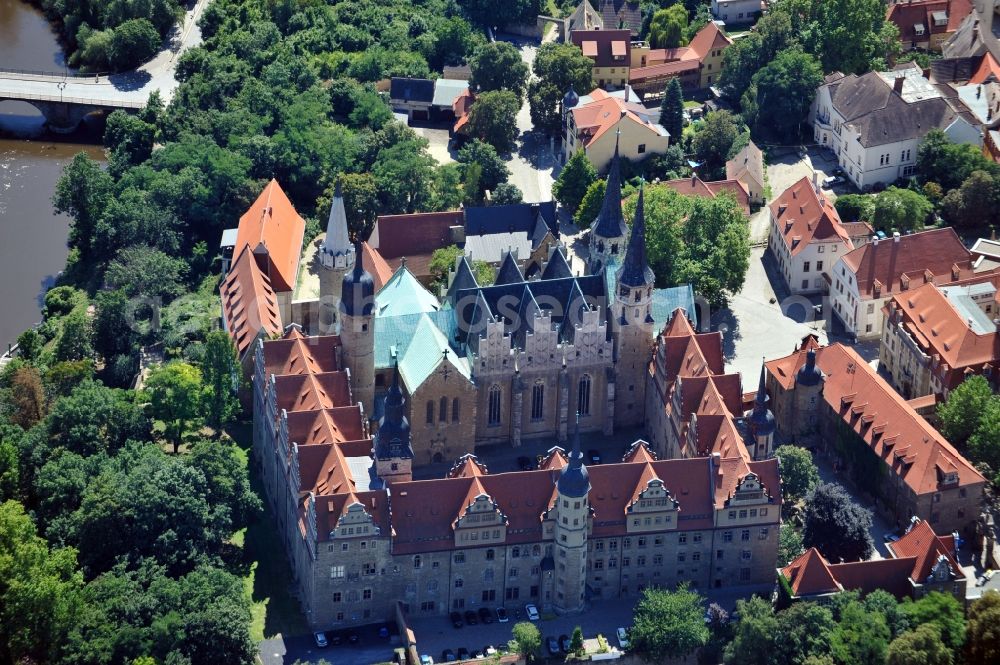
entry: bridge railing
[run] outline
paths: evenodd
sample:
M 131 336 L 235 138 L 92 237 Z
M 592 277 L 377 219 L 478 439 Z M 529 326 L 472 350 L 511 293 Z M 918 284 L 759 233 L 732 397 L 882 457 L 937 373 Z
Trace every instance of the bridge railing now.
M 95 72 L 85 73 L 74 70 L 56 71 L 45 71 L 0 67 L 0 76 L 7 75 L 24 75 L 40 77 L 57 78 L 78 78 L 83 79 L 94 78 L 98 76 L 107 76 L 111 73 L 101 72 Z
M 41 101 L 53 103 L 63 103 L 91 106 L 136 109 L 142 109 L 146 104 L 145 100 L 126 99 L 118 97 L 96 98 L 77 97 L 69 95 L 43 94 L 20 92 L 0 93 L 5 100 L 35 101 Z

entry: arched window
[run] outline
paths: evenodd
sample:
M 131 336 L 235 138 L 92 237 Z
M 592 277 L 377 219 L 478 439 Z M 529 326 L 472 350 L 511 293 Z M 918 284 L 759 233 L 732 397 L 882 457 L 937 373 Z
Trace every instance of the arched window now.
M 489 388 L 488 401 L 488 425 L 499 425 L 501 418 L 501 404 L 502 390 L 499 385 L 495 384 Z
M 446 423 L 447 421 L 447 415 L 448 401 L 446 397 L 441 397 L 439 404 L 439 422 Z
M 544 416 L 544 382 L 538 381 L 532 386 L 531 417 L 532 420 L 541 420 Z
M 579 381 L 578 394 L 578 414 L 582 416 L 586 416 L 590 415 L 591 376 L 584 374 Z
M 452 423 L 460 421 L 460 401 L 457 397 L 452 400 Z
M 418 569 L 421 568 L 422 560 L 420 555 L 417 555 L 413 557 L 413 565 L 414 569 Z
M 431 426 L 434 422 L 434 414 L 435 406 L 433 400 L 427 402 L 426 409 L 426 423 Z

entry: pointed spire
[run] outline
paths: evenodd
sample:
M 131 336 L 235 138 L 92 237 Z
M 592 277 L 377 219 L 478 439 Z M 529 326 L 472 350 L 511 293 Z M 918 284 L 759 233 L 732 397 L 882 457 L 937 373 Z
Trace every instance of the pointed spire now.
M 498 285 L 517 284 L 525 281 L 520 269 L 517 264 L 515 252 L 511 251 L 504 252 L 503 260 L 494 283 Z
M 324 253 L 332 255 L 355 253 L 356 257 L 358 254 L 350 242 L 346 215 L 340 179 L 336 183 L 330 211 L 326 235 L 322 248 Z
M 375 436 L 375 454 L 378 459 L 399 458 L 412 458 L 413 454 L 410 442 L 410 427 L 405 415 L 404 407 L 405 401 L 399 383 L 400 370 L 396 359 L 394 366 L 393 381 L 384 399 L 383 414 L 379 422 L 379 427 Z
M 609 169 L 604 197 L 601 210 L 591 227 L 594 234 L 605 238 L 615 238 L 624 237 L 628 230 L 623 217 L 621 207 L 621 182 L 619 148 L 620 128 L 616 133 L 616 140 L 615 149 Z
M 577 498 L 585 497 L 589 492 L 591 486 L 589 478 L 589 473 L 583 463 L 583 454 L 581 449 L 579 413 L 577 411 L 573 440 L 573 447 L 569 457 L 569 463 L 561 472 L 557 485 L 558 492 L 563 496 Z
M 355 258 L 353 270 L 344 275 L 341 284 L 341 310 L 346 316 L 370 315 L 374 306 L 374 281 L 371 275 L 364 269 L 362 257 L 361 242 L 356 240 L 352 249 Z
M 755 399 L 755 404 L 765 408 L 769 400 L 766 390 L 766 366 L 764 365 L 762 359 L 762 366 L 760 374 L 758 390 Z
M 645 242 L 644 197 L 644 184 L 640 184 L 640 191 L 630 237 L 625 256 L 617 275 L 617 283 L 630 287 L 652 286 L 655 280 L 655 276 L 647 261 Z

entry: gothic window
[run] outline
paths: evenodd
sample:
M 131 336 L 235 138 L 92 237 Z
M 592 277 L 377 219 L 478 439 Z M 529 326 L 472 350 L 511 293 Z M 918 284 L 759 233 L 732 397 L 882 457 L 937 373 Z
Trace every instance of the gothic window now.
M 460 401 L 457 397 L 452 400 L 452 422 L 458 422 L 460 418 Z
M 590 415 L 591 380 L 590 375 L 583 375 L 579 381 L 578 394 L 578 414 L 582 416 Z
M 488 397 L 488 425 L 499 425 L 501 414 L 501 400 L 502 390 L 499 385 L 494 385 L 490 387 Z
M 544 383 L 540 381 L 533 385 L 532 390 L 531 413 L 531 420 L 539 420 L 543 418 L 544 414 Z
M 439 416 L 439 422 L 446 423 L 447 421 L 447 413 L 448 401 L 446 397 L 440 397 Z
M 428 401 L 426 405 L 426 423 L 431 426 L 434 422 L 434 410 L 435 406 L 433 401 Z

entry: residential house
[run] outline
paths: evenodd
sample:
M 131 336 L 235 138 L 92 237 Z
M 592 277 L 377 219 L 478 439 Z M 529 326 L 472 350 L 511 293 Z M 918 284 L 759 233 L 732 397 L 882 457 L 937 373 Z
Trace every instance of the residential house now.
M 390 104 L 395 111 L 407 113 L 409 120 L 425 121 L 451 117 L 456 112 L 454 105 L 458 97 L 468 89 L 468 80 L 440 78 L 434 80 L 414 78 L 393 77 L 390 82 Z
M 640 103 L 628 89 L 616 94 L 597 89 L 575 101 L 568 94 L 564 102 L 564 125 L 563 158 L 566 162 L 575 153 L 583 149 L 598 172 L 605 172 L 610 164 L 616 148 L 622 157 L 635 161 L 640 161 L 651 155 L 666 153 L 670 139 L 669 134 L 661 124 L 653 121 L 650 111 Z
M 874 229 L 869 223 L 861 221 L 855 222 L 842 222 L 842 226 L 846 232 L 854 247 L 857 248 L 871 240 L 874 235 Z
M 711 13 L 715 19 L 723 22 L 727 25 L 742 25 L 752 23 L 762 14 L 764 7 L 762 0 L 711 0 Z
M 736 201 L 748 216 L 750 215 L 750 195 L 746 187 L 741 181 L 734 179 L 706 182 L 701 180 L 696 174 L 688 178 L 684 178 L 666 181 L 661 184 L 683 195 L 707 198 L 714 198 L 723 192 L 728 192 Z
M 806 176 L 791 186 L 769 205 L 770 227 L 768 246 L 778 265 L 790 292 L 797 295 L 827 292 L 830 269 L 838 259 L 854 248 L 834 206 L 821 190 L 818 175 L 814 172 L 812 182 Z
M 431 257 L 435 250 L 461 243 L 464 236 L 464 210 L 379 216 L 368 239 L 369 246 L 380 255 L 382 259 L 395 269 L 404 259 L 407 269 L 428 287 L 433 280 L 430 270 Z
M 961 532 L 966 538 L 972 537 L 984 497 L 985 478 L 852 348 L 838 343 L 822 348 L 811 335 L 792 355 L 766 362 L 766 384 L 778 432 L 785 439 L 838 458 L 838 467 L 862 490 L 875 497 L 875 507 L 891 521 L 902 527 L 914 516 L 927 521 L 939 533 Z
M 891 0 L 886 11 L 886 21 L 897 26 L 903 50 L 920 49 L 941 53 L 943 43 L 951 37 L 972 11 L 972 0 Z
M 843 325 L 847 333 L 861 339 L 876 339 L 883 334 L 883 308 L 887 300 L 897 293 L 909 291 L 924 283 L 948 284 L 974 276 L 972 256 L 952 228 L 946 227 L 901 236 L 897 233 L 890 239 L 872 241 L 834 260 L 830 289 L 832 312 Z
M 631 69 L 628 80 L 631 86 L 645 97 L 662 95 L 671 78 L 678 78 L 683 88 L 688 91 L 705 90 L 717 82 L 722 66 L 724 51 L 734 42 L 713 22 L 709 22 L 692 38 L 688 45 L 670 49 L 652 49 L 644 42 L 633 45 L 631 52 Z
M 758 205 L 763 204 L 766 180 L 763 154 L 753 141 L 749 141 L 746 147 L 726 163 L 726 175 L 727 179 L 740 181 L 748 191 L 752 203 Z
M 845 591 L 858 591 L 865 595 L 878 589 L 886 590 L 898 599 L 918 599 L 931 592 L 938 592 L 952 595 L 964 606 L 968 589 L 968 577 L 957 559 L 957 544 L 953 535 L 938 536 L 927 521 L 913 518 L 904 535 L 895 542 L 887 543 L 889 558 L 880 558 L 863 561 L 831 564 L 816 548 L 810 548 L 785 567 L 778 570 L 781 602 L 824 599 Z
M 944 43 L 942 47 L 942 53 L 945 58 L 962 58 L 972 56 L 980 56 L 988 52 L 995 58 L 1000 60 L 1000 40 L 994 32 L 1000 25 L 994 26 L 994 20 L 998 7 L 998 0 L 973 0 L 972 10 L 961 23 L 958 28 Z
M 629 74 L 631 39 L 629 30 L 616 30 L 595 29 L 591 30 L 576 30 L 571 33 L 571 41 L 582 50 L 583 55 L 594 61 L 592 78 L 599 87 L 611 90 L 624 88 L 629 82 Z
M 915 174 L 918 148 L 924 136 L 932 129 L 941 129 L 954 142 L 982 145 L 982 137 L 975 120 L 962 105 L 952 103 L 929 81 L 923 77 L 919 68 L 909 67 L 889 72 L 870 72 L 861 76 L 836 73 L 828 75 L 818 90 L 810 112 L 816 142 L 830 148 L 837 156 L 838 164 L 858 188 L 867 191 L 877 184 L 887 185 Z
M 970 375 L 982 374 L 995 386 L 1000 380 L 1000 300 L 998 294 L 999 274 L 989 273 L 943 286 L 926 283 L 910 291 L 897 293 L 888 301 L 880 347 L 880 367 L 888 376 L 891 384 L 906 398 L 934 395 L 946 396 Z

